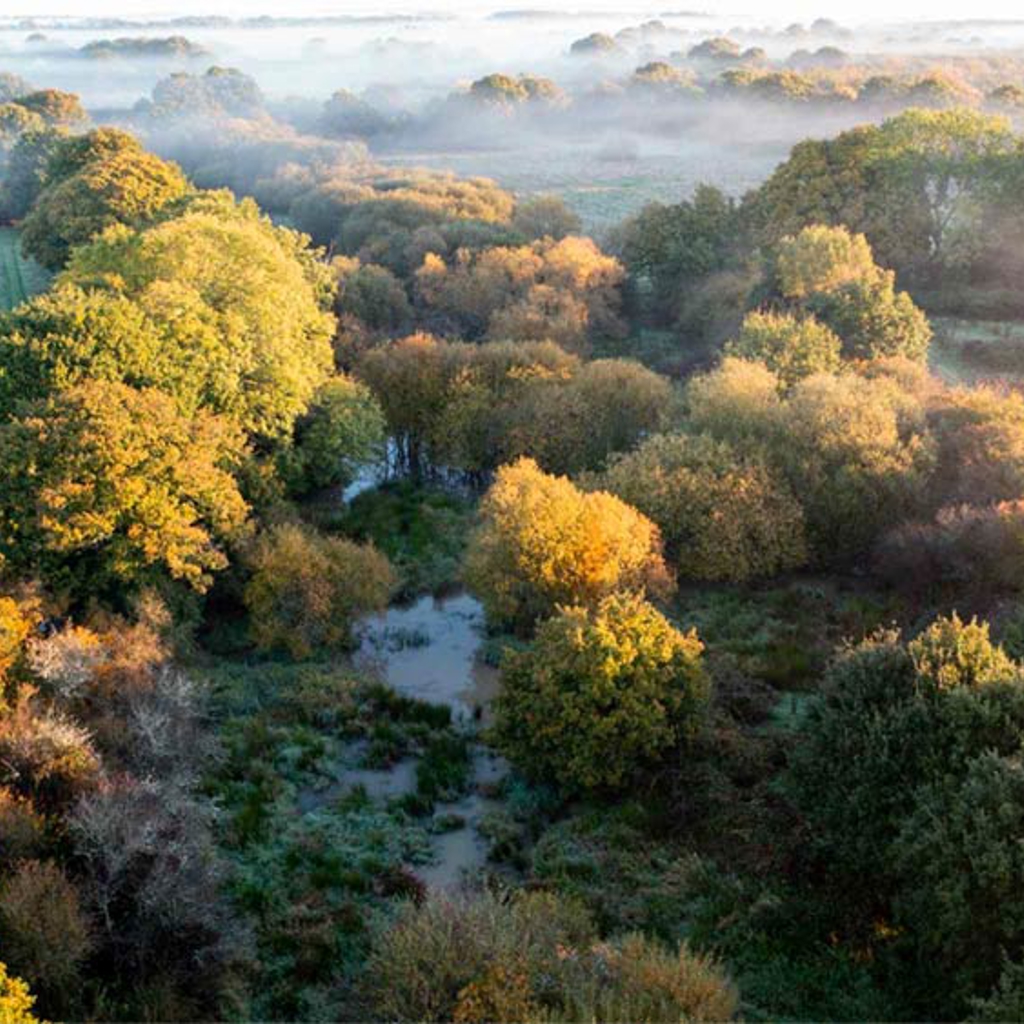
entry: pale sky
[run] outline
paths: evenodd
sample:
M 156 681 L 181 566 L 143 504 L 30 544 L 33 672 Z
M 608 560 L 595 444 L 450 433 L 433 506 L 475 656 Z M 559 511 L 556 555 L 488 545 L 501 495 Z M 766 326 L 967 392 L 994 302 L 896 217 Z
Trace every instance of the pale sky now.
M 786 0 L 768 3 L 751 0 L 647 0 L 641 4 L 624 0 L 584 0 L 568 5 L 562 0 L 376 0 L 355 0 L 331 3 L 318 0 L 129 0 L 6 0 L 4 15 L 49 15 L 151 17 L 173 14 L 274 15 L 404 12 L 413 13 L 418 10 L 484 12 L 513 8 L 604 10 L 645 14 L 676 10 L 701 10 L 723 18 L 736 17 L 763 23 L 828 16 L 852 24 L 875 20 L 887 21 L 996 18 L 1024 19 L 1024 8 L 1018 0 L 896 0 Z

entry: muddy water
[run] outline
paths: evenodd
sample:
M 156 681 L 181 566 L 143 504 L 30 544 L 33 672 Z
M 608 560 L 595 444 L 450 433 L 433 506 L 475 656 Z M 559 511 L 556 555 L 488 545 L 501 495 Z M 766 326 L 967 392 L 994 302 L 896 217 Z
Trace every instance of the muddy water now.
M 365 669 L 376 672 L 398 692 L 414 698 L 451 707 L 457 720 L 469 727 L 489 721 L 489 709 L 498 687 L 497 672 L 479 660 L 484 633 L 484 614 L 480 603 L 468 593 L 457 593 L 444 598 L 424 597 L 407 606 L 394 606 L 385 613 L 366 618 L 361 625 L 360 646 L 356 661 Z M 472 756 L 473 772 L 469 791 L 459 800 L 436 805 L 434 820 L 440 824 L 446 819 L 462 822 L 462 826 L 438 831 L 433 840 L 435 861 L 415 871 L 430 888 L 452 887 L 482 870 L 487 862 L 488 844 L 477 828 L 484 816 L 501 805 L 490 795 L 508 768 L 503 760 L 479 744 L 474 744 Z M 338 781 L 339 789 L 362 783 L 371 796 L 387 796 L 415 790 L 415 762 L 405 761 L 390 772 L 345 769 Z
M 422 700 L 451 706 L 458 718 L 485 718 L 497 688 L 497 672 L 480 661 L 479 654 L 483 639 L 484 617 L 482 605 L 468 593 L 458 593 L 445 598 L 423 597 L 408 606 L 394 606 L 384 614 L 364 619 L 358 661 L 364 667 L 374 669 L 398 692 Z

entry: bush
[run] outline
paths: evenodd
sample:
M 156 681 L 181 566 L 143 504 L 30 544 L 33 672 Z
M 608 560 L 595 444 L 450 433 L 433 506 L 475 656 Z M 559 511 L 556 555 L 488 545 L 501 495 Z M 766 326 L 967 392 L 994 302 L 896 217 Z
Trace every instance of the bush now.
M 31 1011 L 36 999 L 30 993 L 27 984 L 19 978 L 9 974 L 5 964 L 0 963 L 0 1020 L 5 1024 L 40 1024 Z
M 31 687 L 22 687 L 13 708 L 0 719 L 0 761 L 6 784 L 21 795 L 29 797 L 44 811 L 62 810 L 97 783 L 101 766 L 89 735 L 83 728 L 63 715 L 38 707 Z
M 359 614 L 384 609 L 396 580 L 387 559 L 370 545 L 362 546 L 341 538 L 325 537 L 301 526 L 286 524 L 271 529 L 258 540 L 251 557 L 252 577 L 245 590 L 245 601 L 250 615 L 252 635 L 258 647 L 266 650 L 284 648 L 296 659 L 308 658 L 317 648 L 349 648 L 353 642 L 352 628 Z
M 15 861 L 38 856 L 45 841 L 46 822 L 44 818 L 38 814 L 30 800 L 19 796 L 7 788 L 1 788 L 0 793 L 0 863 L 9 864 Z
M 635 452 L 616 458 L 595 482 L 648 516 L 660 528 L 670 560 L 682 578 L 741 581 L 801 566 L 807 556 L 802 509 L 785 481 L 760 456 L 739 454 L 729 443 L 703 435 L 657 435 L 644 442 Z
M 636 934 L 611 943 L 598 943 L 591 921 L 577 905 L 543 893 L 521 894 L 502 899 L 488 892 L 473 896 L 435 896 L 419 908 L 408 904 L 392 927 L 379 933 L 369 965 L 378 1010 L 385 1019 L 400 1021 L 566 1021 L 590 1024 L 628 1020 L 652 1024 L 665 1021 L 724 1021 L 734 1016 L 738 1004 L 735 992 L 718 965 L 681 947 L 671 952 Z
M 811 851 L 817 864 L 827 866 L 831 906 L 844 909 L 843 928 L 864 930 L 867 943 L 891 950 L 890 968 L 899 972 L 894 983 L 913 1015 L 925 1019 L 964 1012 L 969 998 L 985 995 L 998 980 L 1000 946 L 1015 957 L 1024 949 L 1024 923 L 1017 900 L 1009 895 L 1018 885 L 1021 828 L 1019 751 L 1024 734 L 1024 671 L 989 640 L 987 627 L 953 617 L 938 620 L 909 644 L 890 632 L 844 652 L 827 674 L 822 703 L 809 712 L 791 762 L 792 793 L 811 827 Z M 889 924 L 888 940 L 876 930 L 879 919 Z
M 610 595 L 593 608 L 565 607 L 539 627 L 533 646 L 525 652 L 507 654 L 502 666 L 502 691 L 496 703 L 496 735 L 499 746 L 529 775 L 552 778 L 568 790 L 622 787 L 690 733 L 708 688 L 699 659 L 703 648 L 695 633 L 681 634 L 653 607 L 636 595 Z
M 224 893 L 227 874 L 213 840 L 214 809 L 210 801 L 199 801 L 177 783 L 120 777 L 80 800 L 69 820 L 69 833 L 80 872 L 83 901 L 97 923 L 97 937 L 120 973 L 134 985 L 150 975 L 169 982 L 180 977 L 192 987 L 201 1005 L 211 1007 L 217 998 L 216 981 L 220 971 L 239 954 L 238 935 L 228 911 Z
M 78 894 L 59 867 L 49 862 L 28 861 L 17 868 L 0 889 L 0 940 L 9 966 L 29 980 L 34 987 L 56 1005 L 74 996 L 79 968 L 93 947 L 86 921 L 80 906 Z
M 467 987 L 482 977 L 489 968 L 504 967 L 512 979 L 522 970 L 531 978 L 556 960 L 558 946 L 569 950 L 593 942 L 597 937 L 587 913 L 576 904 L 542 893 L 523 893 L 502 898 L 488 891 L 478 894 L 434 895 L 419 907 L 409 903 L 399 911 L 396 921 L 384 923 L 378 933 L 368 965 L 368 976 L 377 1007 L 384 1019 L 398 1021 L 451 1021 L 461 998 L 468 999 Z
M 726 353 L 734 357 L 763 363 L 787 385 L 818 372 L 835 372 L 840 368 L 842 342 L 831 330 L 811 317 L 799 318 L 791 315 L 766 312 L 752 312 L 746 316 L 735 340 L 726 345 Z
M 466 560 L 466 580 L 483 602 L 490 617 L 526 628 L 560 604 L 591 605 L 617 590 L 669 592 L 672 587 L 661 554 L 661 539 L 658 529 L 648 519 L 607 492 L 582 493 L 567 478 L 545 475 L 533 460 L 525 458 L 501 468 L 481 505 L 481 523 L 472 537 Z

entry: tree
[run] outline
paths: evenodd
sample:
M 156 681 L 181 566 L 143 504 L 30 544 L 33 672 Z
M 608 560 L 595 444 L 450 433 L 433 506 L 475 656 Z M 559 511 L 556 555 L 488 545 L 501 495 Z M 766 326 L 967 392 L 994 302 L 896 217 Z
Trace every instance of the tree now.
M 642 284 L 650 286 L 654 314 L 659 322 L 670 323 L 677 317 L 687 297 L 703 281 L 713 274 L 724 270 L 735 261 L 740 233 L 739 214 L 735 203 L 718 189 L 702 184 L 696 190 L 692 199 L 673 205 L 654 203 L 646 206 L 617 229 L 612 248 L 619 253 L 631 277 Z
M 88 122 L 89 117 L 82 105 L 79 97 L 75 94 L 55 89 L 43 89 L 18 97 L 17 102 L 27 109 L 40 115 L 49 125 L 73 128 L 80 127 Z
M 19 978 L 9 973 L 5 964 L 0 963 L 0 1019 L 6 1024 L 39 1024 L 38 1019 L 31 1013 L 35 1002 L 35 997 L 31 995 L 27 984 Z
M 67 1005 L 80 984 L 79 973 L 83 961 L 93 947 L 86 918 L 80 906 L 77 892 L 62 870 L 52 862 L 26 861 L 0 887 L 0 938 L 11 968 L 31 980 L 34 988 L 55 1008 Z
M 973 828 L 1009 844 L 1017 813 L 1001 800 L 977 795 L 949 814 L 936 805 L 965 786 L 978 789 L 977 757 L 1016 757 L 1024 731 L 1024 679 L 1021 668 L 990 642 L 987 626 L 954 618 L 939 620 L 908 645 L 895 633 L 882 634 L 842 653 L 827 674 L 822 701 L 811 710 L 792 758 L 791 784 L 799 807 L 811 823 L 814 847 L 834 880 L 834 898 L 862 921 L 893 919 L 918 966 L 932 960 L 942 913 L 966 911 L 959 896 L 969 889 L 980 893 L 976 913 L 983 915 L 985 877 L 991 865 L 1001 878 L 996 849 L 991 860 L 980 850 L 968 852 L 962 841 Z M 929 972 L 927 985 L 913 993 L 919 1016 L 955 1012 L 964 995 L 960 978 L 940 963 L 938 972 Z M 988 947 L 974 946 L 978 957 L 961 945 L 963 957 L 955 967 L 985 971 L 988 983 L 972 994 L 986 994 L 998 975 L 1000 963 Z M 978 941 L 955 927 L 938 942 Z M 941 833 L 946 846 L 941 854 L 936 843 Z M 1006 921 L 1012 920 L 1016 908 L 1007 906 Z
M 844 228 L 829 228 L 815 225 L 804 229 L 797 235 L 784 238 L 778 244 L 771 273 L 775 287 L 788 307 L 810 313 L 836 333 L 842 341 L 844 358 L 853 359 L 871 359 L 894 356 L 922 359 L 926 356 L 931 337 L 931 330 L 926 318 L 906 293 L 895 291 L 895 274 L 877 267 L 865 236 L 852 234 Z
M 298 661 L 321 649 L 349 648 L 352 643 L 352 628 L 358 615 L 385 609 L 396 579 L 386 557 L 369 545 L 361 546 L 343 538 L 326 537 L 297 525 L 284 524 L 259 537 L 250 558 L 252 576 L 244 592 L 254 641 L 262 650 L 283 649 Z
M 76 173 L 62 179 L 55 179 L 51 169 L 51 182 L 39 195 L 24 222 L 22 240 L 23 251 L 50 269 L 57 269 L 65 264 L 72 247 L 86 243 L 111 225 L 120 224 L 142 227 L 163 208 L 186 193 L 189 184 L 177 166 L 144 151 L 136 153 L 122 153 L 88 163 Z
M 849 375 L 836 377 L 821 374 L 806 379 L 795 386 L 783 409 L 773 452 L 803 506 L 812 548 L 819 560 L 844 562 L 861 556 L 884 531 L 927 508 L 929 482 L 934 468 L 934 448 L 926 434 L 921 417 L 914 415 L 914 400 L 888 382 Z
M 7 157 L 5 172 L 0 188 L 0 211 L 6 220 L 19 220 L 23 218 L 47 183 L 50 160 L 59 149 L 67 134 L 66 129 L 46 127 L 42 129 L 30 129 L 21 133 Z
M 432 315 L 449 318 L 455 331 L 470 339 L 511 340 L 552 340 L 569 350 L 582 350 L 591 337 L 619 335 L 623 330 L 618 314 L 623 271 L 617 260 L 602 253 L 590 239 L 572 236 L 556 241 L 547 237 L 528 246 L 488 248 L 475 253 L 462 248 L 451 265 L 436 254 L 428 254 L 416 274 L 417 295 Z
M 670 562 L 682 578 L 739 581 L 770 575 L 802 565 L 807 557 L 802 508 L 779 473 L 757 454 L 741 455 L 728 443 L 703 435 L 654 435 L 632 453 L 613 459 L 606 472 L 595 478 L 596 485 L 613 493 L 650 518 L 660 528 Z
M 630 450 L 645 437 L 667 426 L 675 397 L 669 381 L 638 363 L 623 359 L 600 359 L 584 363 L 570 379 L 554 387 L 536 387 L 524 399 L 522 411 L 532 422 L 532 428 L 521 435 L 525 443 L 517 454 L 531 455 L 549 472 L 571 473 L 602 468 L 611 454 Z
M 0 428 L 0 466 L 9 484 L 0 496 L 0 550 L 10 571 L 41 575 L 46 581 L 95 593 L 112 582 L 137 584 L 169 575 L 202 592 L 210 585 L 212 574 L 228 564 L 222 544 L 239 534 L 245 525 L 247 510 L 231 472 L 245 450 L 240 432 L 229 422 L 204 412 L 184 417 L 171 397 L 153 389 L 138 391 L 121 384 L 90 380 L 32 404 Z
M 652 766 L 690 730 L 706 694 L 706 682 L 699 659 L 703 648 L 695 633 L 681 634 L 648 602 L 634 594 L 610 594 L 592 607 L 561 607 L 553 617 L 541 624 L 529 651 L 507 654 L 502 665 L 502 689 L 496 705 L 495 730 L 499 747 L 521 768 L 539 780 L 552 780 L 568 791 L 623 788 L 644 768 Z
M 471 539 L 466 562 L 466 578 L 494 620 L 514 623 L 520 628 L 529 628 L 536 619 L 551 613 L 558 604 L 592 605 L 611 593 L 622 590 L 662 594 L 672 588 L 661 554 L 661 539 L 657 528 L 646 518 L 615 497 L 603 492 L 583 493 L 566 478 L 545 475 L 532 459 L 525 458 L 501 468 L 481 505 L 481 522 Z
M 582 228 L 581 220 L 565 203 L 558 195 L 539 195 L 517 202 L 511 223 L 514 230 L 520 233 L 528 240 L 551 238 L 557 241 L 571 235 L 579 235 Z
M 813 318 L 766 312 L 751 312 L 745 317 L 737 338 L 726 345 L 726 355 L 763 363 L 788 387 L 803 378 L 819 372 L 832 373 L 840 368 L 842 343 L 833 331 Z
M 362 265 L 356 258 L 337 257 L 332 265 L 337 272 L 339 285 L 334 308 L 339 317 L 353 317 L 375 334 L 391 335 L 409 324 L 412 318 L 412 308 L 403 283 L 387 268 L 372 264 Z
M 140 304 L 158 324 L 170 324 L 208 356 L 205 405 L 235 417 L 250 434 L 263 441 L 279 441 L 290 434 L 295 417 L 304 412 L 315 391 L 328 377 L 334 364 L 330 342 L 334 321 L 327 311 L 334 296 L 329 270 L 307 246 L 308 239 L 290 230 L 273 226 L 249 200 L 236 204 L 227 193 L 205 193 L 189 201 L 183 214 L 138 231 L 117 225 L 91 243 L 76 249 L 61 280 L 88 289 L 102 285 Z
M 361 464 L 381 455 L 385 438 L 385 421 L 380 407 L 368 388 L 350 378 L 340 375 L 330 379 L 316 392 L 307 413 L 296 422 L 293 447 L 286 451 L 283 459 L 286 476 L 295 492 L 301 494 L 316 489 L 347 486 L 355 476 Z
M 744 201 L 752 221 L 758 225 L 762 240 L 770 244 L 811 224 L 842 225 L 866 235 L 882 263 L 895 269 L 901 280 L 932 288 L 943 281 L 976 279 L 979 272 L 990 280 L 1000 278 L 998 252 L 1005 247 L 1003 230 L 1009 222 L 1017 226 L 1014 166 L 1021 146 L 1006 120 L 961 107 L 949 110 L 909 109 L 877 126 L 857 127 L 830 140 L 801 142 L 758 191 Z M 893 83 L 877 79 L 866 82 L 859 95 L 864 103 L 883 93 L 891 94 Z M 984 231 L 990 222 L 997 230 Z

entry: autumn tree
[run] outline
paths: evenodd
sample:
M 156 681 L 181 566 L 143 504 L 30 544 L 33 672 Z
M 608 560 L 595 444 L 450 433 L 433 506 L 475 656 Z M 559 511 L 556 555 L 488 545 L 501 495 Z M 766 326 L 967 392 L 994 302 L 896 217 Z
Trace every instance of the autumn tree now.
M 78 128 L 88 123 L 89 117 L 76 94 L 54 89 L 41 89 L 16 98 L 19 104 L 29 110 L 40 115 L 48 125 L 72 128 Z
M 755 311 L 746 315 L 736 338 L 727 344 L 725 351 L 730 356 L 762 363 L 788 386 L 805 377 L 820 372 L 836 372 L 840 367 L 842 343 L 833 331 L 810 316 L 806 317 Z
M 568 479 L 544 474 L 533 460 L 525 458 L 501 468 L 481 505 L 481 522 L 471 539 L 466 565 L 466 578 L 494 620 L 509 622 L 527 630 L 536 619 L 550 614 L 557 605 L 592 605 L 618 590 L 664 594 L 671 586 L 662 556 L 660 531 L 645 517 L 609 493 L 582 493 Z
M 231 472 L 243 453 L 243 439 L 232 423 L 203 412 L 184 416 L 172 398 L 156 390 L 137 391 L 122 384 L 90 380 L 29 405 L 0 428 L 0 465 L 9 484 L 0 497 L 0 548 L 8 571 L 39 575 L 55 585 L 71 585 L 93 593 L 112 582 L 131 585 L 166 577 L 182 581 L 198 591 L 207 589 L 215 572 L 228 564 L 223 545 L 242 530 L 248 512 Z
M 37 198 L 23 225 L 22 244 L 25 252 L 50 269 L 57 269 L 65 264 L 72 247 L 88 242 L 112 224 L 143 226 L 166 205 L 185 194 L 189 185 L 178 167 L 152 154 L 142 151 L 137 153 L 118 153 L 108 158 L 91 161 L 75 173 L 63 178 L 55 177 L 51 161 L 50 183 Z
M 682 578 L 741 581 L 798 567 L 807 559 L 803 509 L 778 470 L 757 454 L 742 454 L 725 441 L 717 441 L 706 435 L 677 434 L 652 436 L 634 452 L 614 459 L 606 472 L 595 477 L 595 484 L 613 493 L 650 518 L 661 530 L 670 563 Z
M 118 225 L 91 243 L 76 249 L 61 281 L 88 289 L 104 287 L 139 304 L 161 329 L 185 340 L 186 348 L 195 352 L 197 370 L 203 377 L 204 405 L 236 418 L 251 435 L 271 442 L 289 436 L 293 423 L 331 372 L 333 319 L 327 311 L 334 297 L 329 268 L 318 262 L 304 235 L 272 225 L 249 200 L 236 204 L 227 193 L 204 193 L 189 201 L 181 215 L 140 230 Z
M 249 559 L 252 576 L 244 591 L 253 638 L 260 649 L 285 649 L 295 659 L 306 658 L 319 649 L 345 649 L 353 644 L 352 629 L 359 614 L 385 609 L 396 579 L 387 559 L 370 545 L 362 546 L 343 538 L 323 536 L 298 525 L 282 524 L 258 538 Z
M 687 736 L 706 696 L 707 686 L 700 662 L 703 647 L 694 632 L 680 633 L 656 609 L 636 594 L 610 594 L 591 608 L 578 606 L 564 607 L 539 627 L 532 645 L 526 652 L 507 654 L 502 665 L 502 691 L 496 705 L 496 736 L 500 748 L 534 778 L 554 781 L 568 791 L 620 788 Z
M 623 329 L 618 315 L 623 271 L 617 260 L 602 253 L 590 239 L 572 236 L 556 241 L 549 238 L 521 247 L 495 247 L 476 252 L 461 249 L 451 264 L 436 254 L 428 254 L 416 274 L 417 295 L 433 316 L 448 317 L 454 329 L 472 340 L 485 336 L 492 340 L 552 340 L 569 350 L 582 350 L 592 336 L 617 335 Z
M 797 312 L 810 314 L 836 334 L 842 342 L 842 355 L 848 359 L 869 359 L 893 356 L 924 359 L 931 339 L 931 330 L 926 318 L 907 293 L 896 291 L 894 274 L 877 266 L 866 238 L 843 229 L 813 225 L 779 241 L 770 272 L 771 283 L 786 307 Z

